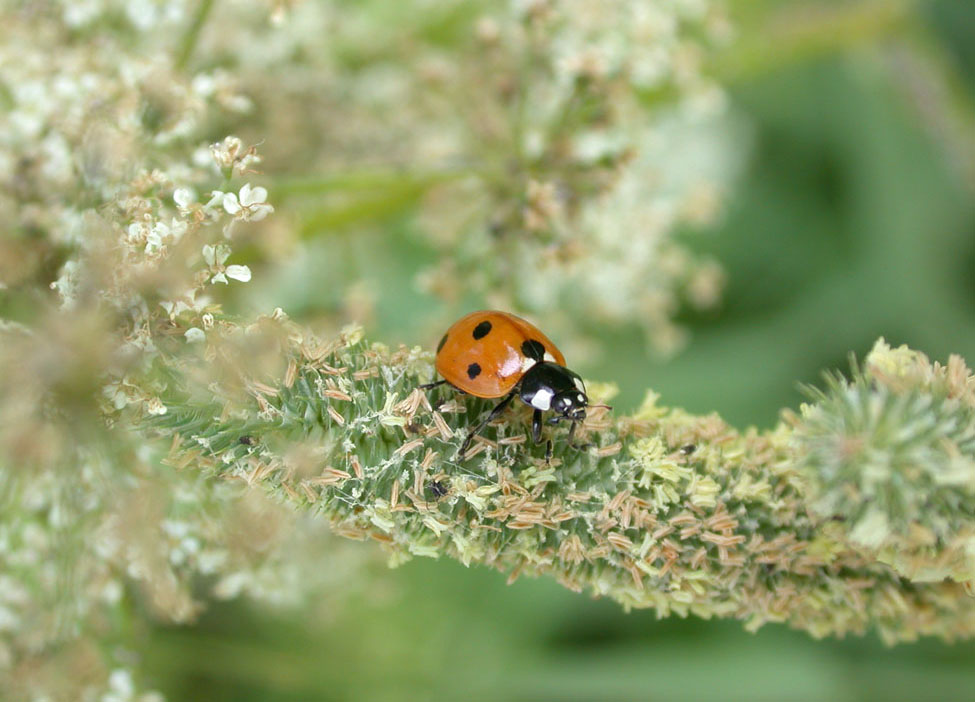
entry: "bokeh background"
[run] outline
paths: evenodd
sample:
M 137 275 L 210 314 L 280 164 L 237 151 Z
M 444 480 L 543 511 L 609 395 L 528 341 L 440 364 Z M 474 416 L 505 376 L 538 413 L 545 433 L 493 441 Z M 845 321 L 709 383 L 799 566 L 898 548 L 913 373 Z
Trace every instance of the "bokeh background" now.
M 683 308 L 676 318 L 690 334 L 684 348 L 666 359 L 649 352 L 641 329 L 588 326 L 607 348 L 576 363 L 586 377 L 619 384 L 618 407 L 632 409 L 650 386 L 668 403 L 701 413 L 716 411 L 737 426 L 773 427 L 782 408 L 796 408 L 803 398 L 800 383 L 817 383 L 824 369 L 847 369 L 851 351 L 862 357 L 879 336 L 944 360 L 952 351 L 975 360 L 975 3 L 964 0 L 904 3 L 753 2 L 731 3 L 738 38 L 713 66 L 730 99 L 729 115 L 742 154 L 720 219 L 707 227 L 685 226 L 679 235 L 688 247 L 721 263 L 727 281 L 719 305 L 705 311 Z M 152 625 L 139 635 L 141 666 L 147 682 L 173 700 L 292 702 L 307 700 L 898 700 L 975 698 L 975 644 L 928 641 L 887 649 L 874 637 L 818 641 L 775 625 L 747 634 L 736 621 L 659 620 L 649 611 L 622 612 L 617 605 L 568 592 L 553 582 L 521 579 L 508 586 L 499 572 L 419 559 L 388 571 L 372 544 L 353 544 L 375 562 L 363 571 L 368 583 L 343 582 L 300 609 L 257 607 L 242 601 L 212 605 L 193 626 Z M 261 300 L 285 307 L 301 321 L 342 316 L 350 302 L 327 296 L 330 260 L 338 247 L 347 272 L 360 279 L 368 334 L 392 343 L 431 345 L 437 336 L 430 314 L 446 314 L 442 301 L 416 288 L 415 275 L 434 260 L 434 252 L 414 235 L 421 196 L 379 184 L 304 239 L 278 274 L 237 301 L 242 308 Z M 843 5 L 854 9 L 823 31 L 822 17 Z M 300 207 L 287 215 L 303 221 Z
M 212 287 L 224 309 L 246 320 L 280 306 L 296 321 L 326 335 L 355 320 L 373 340 L 432 348 L 453 317 L 479 307 L 510 306 L 536 320 L 586 378 L 618 385 L 617 410 L 635 409 L 650 387 L 665 405 L 719 414 L 738 428 L 770 429 L 827 370 L 845 370 L 881 336 L 943 360 L 955 352 L 975 363 L 975 1 L 959 0 L 660 0 L 662 33 L 674 32 L 667 12 L 679 14 L 680 40 L 659 55 L 629 33 L 624 2 L 563 1 L 591 14 L 562 22 L 559 42 L 530 41 L 491 16 L 543 16 L 547 0 L 270 0 L 95 0 L 30 3 L 10 1 L 9 29 L 44 27 L 35 37 L 13 36 L 0 64 L 0 106 L 18 114 L 0 145 L 12 187 L 0 203 L 11 214 L 10 261 L 1 260 L 0 317 L 29 324 L 72 296 L 71 266 L 95 208 L 141 253 L 154 250 L 126 225 L 113 189 L 144 164 L 166 170 L 152 196 L 158 223 L 174 216 L 177 184 L 199 187 L 198 214 L 219 178 L 206 145 L 234 133 L 264 156 L 252 181 L 267 187 L 274 216 L 238 227 L 233 243 L 234 284 Z M 180 582 L 207 605 L 193 621 L 167 622 L 136 573 L 80 631 L 109 666 L 60 673 L 62 679 L 131 668 L 140 689 L 158 689 L 169 701 L 252 702 L 467 700 L 975 700 L 975 643 L 928 641 L 886 649 L 876 637 L 820 641 L 773 624 L 748 634 L 737 621 L 667 620 L 567 591 L 554 583 L 419 558 L 390 570 L 379 547 L 323 534 L 322 521 L 297 519 L 297 529 L 263 522 L 260 506 L 218 534 L 220 548 L 259 552 L 253 572 L 221 578 L 180 567 Z M 553 56 L 590 41 L 589 30 L 605 45 L 618 47 L 638 81 L 607 76 L 597 55 Z M 179 492 L 193 474 L 133 462 L 112 468 L 128 479 L 143 471 Z M 125 672 L 102 702 L 134 700 Z M 100 371 L 86 371 L 84 413 Z M 621 172 L 618 200 L 599 202 Z M 61 119 L 59 101 L 84 108 Z M 91 336 L 80 322 L 67 345 Z M 601 9 L 613 5 L 616 19 L 600 25 Z M 17 634 L 12 613 L 0 625 Z M 641 231 L 658 238 L 641 249 Z

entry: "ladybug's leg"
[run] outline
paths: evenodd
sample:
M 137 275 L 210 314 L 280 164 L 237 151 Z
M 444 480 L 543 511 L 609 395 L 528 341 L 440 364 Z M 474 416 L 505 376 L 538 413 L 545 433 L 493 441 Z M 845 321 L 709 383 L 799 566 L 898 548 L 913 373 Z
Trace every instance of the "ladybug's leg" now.
M 538 409 L 532 413 L 532 438 L 536 444 L 542 443 L 542 411 Z M 545 463 L 552 463 L 552 441 L 550 438 L 545 444 Z M 553 419 L 548 420 L 549 425 L 554 423 Z
M 533 413 L 532 422 L 532 435 L 533 441 L 537 444 L 541 442 L 542 422 L 542 411 L 536 408 Z
M 483 428 L 503 412 L 510 402 L 515 397 L 516 393 L 512 392 L 500 401 L 492 410 L 486 418 L 470 431 L 462 444 L 457 457 L 462 459 L 474 438 Z
M 532 431 L 533 440 L 537 444 L 541 442 L 542 420 L 542 411 L 537 409 L 533 412 Z M 553 443 L 550 438 L 546 443 L 546 449 L 545 460 L 546 464 L 550 464 L 553 451 Z M 548 420 L 548 423 L 553 424 L 558 420 L 558 417 L 554 417 Z
M 589 443 L 578 445 L 573 442 L 574 436 L 579 420 L 570 420 L 571 424 L 567 439 L 567 443 L 573 448 L 580 451 L 586 451 L 594 444 Z
M 439 386 L 448 383 L 444 378 L 440 380 L 431 382 L 431 383 L 422 384 L 417 387 L 422 390 L 427 390 L 432 389 Z

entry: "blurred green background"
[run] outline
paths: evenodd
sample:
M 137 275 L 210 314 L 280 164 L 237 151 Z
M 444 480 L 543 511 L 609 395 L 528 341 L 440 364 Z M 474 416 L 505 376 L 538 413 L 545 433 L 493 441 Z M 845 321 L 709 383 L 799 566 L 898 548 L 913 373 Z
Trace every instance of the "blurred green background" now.
M 954 0 L 924 3 L 907 28 L 870 19 L 814 41 L 770 35 L 760 18 L 775 2 L 737 2 L 740 37 L 725 66 L 732 104 L 751 134 L 747 161 L 722 223 L 715 230 L 685 233 L 690 245 L 721 260 L 728 282 L 720 309 L 705 314 L 684 312 L 679 319 L 693 332 L 687 349 L 667 362 L 649 359 L 638 331 L 603 331 L 614 353 L 600 365 L 577 368 L 589 378 L 616 381 L 622 389 L 616 404 L 625 410 L 637 404 L 648 386 L 662 394 L 661 402 L 701 413 L 716 411 L 736 426 L 772 427 L 781 408 L 795 408 L 803 400 L 799 383 L 817 383 L 823 369 L 847 369 L 850 351 L 862 357 L 880 335 L 944 361 L 951 352 L 975 361 L 975 120 L 975 1 Z M 522 579 L 508 587 L 503 574 L 446 561 L 417 560 L 390 572 L 377 562 L 370 587 L 300 611 L 255 609 L 244 603 L 213 605 L 194 627 L 157 626 L 145 632 L 140 653 L 150 683 L 173 701 L 424 700 L 485 699 L 526 700 L 975 700 L 975 645 L 928 641 L 887 650 L 876 638 L 819 641 L 774 625 L 749 635 L 735 621 L 657 620 L 652 612 L 622 612 L 617 605 L 566 591 L 553 582 Z M 419 311 L 433 302 L 412 288 L 412 276 L 430 257 L 402 234 L 413 225 L 410 211 L 381 225 L 399 255 L 370 260 L 368 239 L 362 240 L 362 278 L 383 282 L 370 335 L 391 342 L 429 344 L 416 330 Z M 885 44 L 885 31 L 911 36 L 939 80 L 930 84 L 916 64 Z

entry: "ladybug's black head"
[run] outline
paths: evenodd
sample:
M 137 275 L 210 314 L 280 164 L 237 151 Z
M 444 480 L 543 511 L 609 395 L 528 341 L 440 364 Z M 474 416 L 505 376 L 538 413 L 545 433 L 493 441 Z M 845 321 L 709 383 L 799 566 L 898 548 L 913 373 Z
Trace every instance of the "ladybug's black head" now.
M 552 400 L 551 409 L 555 412 L 568 418 L 577 421 L 585 419 L 588 402 L 588 398 L 584 390 L 574 389 L 556 395 Z
M 577 421 L 585 419 L 588 400 L 582 378 L 567 368 L 551 362 L 542 362 L 533 366 L 525 375 L 521 382 L 520 396 L 525 403 L 539 410 L 550 410 L 569 419 Z

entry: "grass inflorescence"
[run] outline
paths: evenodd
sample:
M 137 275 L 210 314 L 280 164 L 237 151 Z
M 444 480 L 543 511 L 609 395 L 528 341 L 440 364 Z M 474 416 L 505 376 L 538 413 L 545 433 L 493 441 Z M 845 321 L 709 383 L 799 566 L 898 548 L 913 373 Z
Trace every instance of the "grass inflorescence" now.
M 832 381 L 800 417 L 789 417 L 771 432 L 737 431 L 715 415 L 698 416 L 658 405 L 652 392 L 632 416 L 612 417 L 605 408 L 593 410 L 581 429 L 588 448 L 575 451 L 556 435 L 557 452 L 546 462 L 544 446 L 531 443 L 527 411 L 512 409 L 485 431 L 462 461 L 456 454 L 465 434 L 491 404 L 442 389 L 426 393 L 417 387 L 432 375 L 431 356 L 420 350 L 369 345 L 355 328 L 326 344 L 291 328 L 287 364 L 278 380 L 251 381 L 249 395 L 186 392 L 184 402 L 167 401 L 168 413 L 152 420 L 153 431 L 174 436 L 169 460 L 183 468 L 259 486 L 300 507 L 325 516 L 340 535 L 382 542 L 395 564 L 413 556 L 445 557 L 492 566 L 515 578 L 522 574 L 552 577 L 569 588 L 615 599 L 626 607 L 651 607 L 665 615 L 738 618 L 754 629 L 767 622 L 783 622 L 819 636 L 861 633 L 872 627 L 889 643 L 931 634 L 951 639 L 975 633 L 975 600 L 969 597 L 971 554 L 957 552 L 973 524 L 968 484 L 940 482 L 941 497 L 907 482 L 888 485 L 889 499 L 848 511 L 857 494 L 848 485 L 871 469 L 851 452 L 841 469 L 822 460 L 822 444 L 845 445 L 851 404 L 897 408 L 930 388 L 895 389 L 880 385 L 872 370 L 889 350 L 879 344 L 866 369 L 847 381 Z M 945 443 L 944 432 L 920 431 L 913 424 L 950 427 L 968 437 L 972 430 L 971 407 L 929 400 L 925 412 L 893 414 L 883 431 L 918 442 L 918 456 L 938 451 L 974 466 L 971 442 Z M 942 539 L 923 543 L 933 563 L 950 551 L 952 567 L 920 578 L 891 555 L 890 543 L 863 538 L 885 504 L 893 510 L 884 516 L 898 539 L 910 539 L 927 529 L 939 529 Z M 942 513 L 894 509 L 924 499 L 938 499 Z M 844 493 L 847 502 L 824 499 L 830 488 Z M 964 373 L 960 382 L 970 388 L 971 376 Z M 900 466 L 895 446 L 889 460 Z

